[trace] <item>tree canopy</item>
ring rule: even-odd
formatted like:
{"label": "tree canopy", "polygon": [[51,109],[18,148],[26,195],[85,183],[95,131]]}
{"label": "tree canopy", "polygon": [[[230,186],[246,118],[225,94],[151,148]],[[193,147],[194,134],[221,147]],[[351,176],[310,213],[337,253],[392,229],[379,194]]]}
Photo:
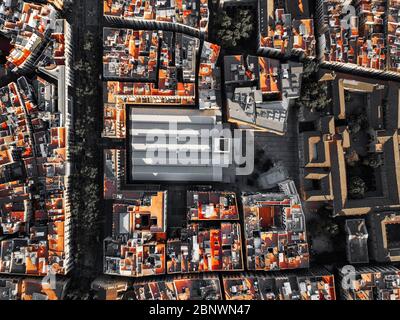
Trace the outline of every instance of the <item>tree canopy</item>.
{"label": "tree canopy", "polygon": [[304,81],[302,87],[302,92],[301,96],[298,100],[297,103],[300,107],[304,107],[309,109],[313,111],[322,111],[326,109],[331,103],[331,99],[327,99],[328,93],[328,86],[326,82],[308,81]]}
{"label": "tree canopy", "polygon": [[371,154],[366,158],[363,160],[363,164],[369,166],[374,169],[376,169],[383,165],[383,159],[381,155],[377,153],[372,153],[374,154]]}
{"label": "tree canopy", "polygon": [[217,39],[221,41],[222,46],[229,47],[236,47],[241,40],[249,39],[254,28],[253,24],[254,20],[252,14],[250,10],[238,10],[232,17],[228,15],[225,11],[220,11],[216,13],[214,17],[216,25],[216,30],[218,30],[216,35]]}
{"label": "tree canopy", "polygon": [[365,197],[365,193],[367,190],[365,181],[360,177],[358,176],[354,176],[350,178],[349,187],[349,194],[352,199],[362,199]]}

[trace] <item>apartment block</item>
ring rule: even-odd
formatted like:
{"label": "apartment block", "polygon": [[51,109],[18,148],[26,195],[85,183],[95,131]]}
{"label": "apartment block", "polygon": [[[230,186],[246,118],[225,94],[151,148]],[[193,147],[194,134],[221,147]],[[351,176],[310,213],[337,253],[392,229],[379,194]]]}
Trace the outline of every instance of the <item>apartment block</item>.
{"label": "apartment block", "polygon": [[268,271],[303,268],[308,268],[310,257],[306,234],[305,218],[301,202],[293,182],[287,181],[280,184],[283,192],[274,194],[270,193],[244,194],[242,197],[244,216],[244,221],[246,248],[246,258],[248,270],[260,270]]}

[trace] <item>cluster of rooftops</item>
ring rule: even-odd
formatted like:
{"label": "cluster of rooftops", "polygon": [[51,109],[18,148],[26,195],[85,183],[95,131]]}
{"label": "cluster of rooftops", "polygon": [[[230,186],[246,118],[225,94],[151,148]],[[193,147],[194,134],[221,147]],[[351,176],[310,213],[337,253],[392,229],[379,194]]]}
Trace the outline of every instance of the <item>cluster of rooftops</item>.
{"label": "cluster of rooftops", "polygon": [[8,276],[0,278],[0,300],[59,300],[63,299],[69,283],[68,279],[58,278],[53,279],[57,281],[42,281],[42,278],[20,278]]}
{"label": "cluster of rooftops", "polygon": [[281,135],[286,132],[287,120],[289,108],[295,100],[300,96],[301,86],[301,75],[303,71],[303,67],[301,63],[292,62],[282,63],[278,60],[262,57],[236,55],[238,56],[224,56],[224,65],[225,87],[227,99],[227,109],[228,121],[236,124],[243,128],[251,128],[258,131],[266,131],[275,133]]}
{"label": "cluster of rooftops", "polygon": [[[110,80],[105,85],[108,104],[114,104],[118,107],[122,104],[142,105],[187,106],[194,106],[196,102],[196,87],[199,91],[199,109],[220,109],[220,79],[219,68],[215,66],[219,56],[220,46],[203,41],[201,51],[199,56],[200,43],[199,39],[185,34],[158,30],[153,31],[109,28],[105,28],[103,33],[104,47],[103,65],[105,78]],[[109,127],[110,132],[104,133],[111,136],[115,132]],[[109,126],[116,126],[114,120]]]}
{"label": "cluster of rooftops", "polygon": [[53,84],[38,76],[31,84],[26,78],[22,77],[15,83],[11,83],[0,89],[1,95],[0,107],[2,111],[1,148],[1,184],[0,235],[7,238],[1,242],[0,272],[42,275],[48,273],[51,268],[61,273],[65,273],[69,269],[68,253],[65,247],[65,234],[68,228],[69,219],[68,214],[68,195],[66,190],[68,182],[68,130],[65,110],[59,109],[64,103],[53,100],[57,85],[57,78]]}
{"label": "cluster of rooftops", "polygon": [[[355,269],[353,273],[354,277],[349,284],[349,289],[342,289],[341,293],[344,299],[351,300],[398,300],[400,297],[400,269],[394,266],[376,266],[370,267],[359,267]],[[342,275],[338,279],[343,280]]]}
{"label": "cluster of rooftops", "polygon": [[[301,52],[308,57],[316,56],[316,42],[313,17],[309,14],[308,1],[257,0],[260,56],[227,55],[220,59],[221,48],[194,35],[208,35],[208,1],[104,0],[104,15],[110,23],[124,22],[124,28],[108,27],[103,29],[104,126],[103,137],[129,141],[125,149],[104,149],[104,200],[111,202],[112,230],[104,241],[104,275],[125,277],[121,281],[106,276],[93,282],[92,289],[100,299],[153,299],[176,300],[194,299],[263,300],[335,300],[334,277],[330,271],[309,269],[310,260],[302,198],[307,202],[332,202],[335,212],[342,215],[369,214],[367,219],[347,220],[348,261],[366,264],[371,256],[376,261],[388,262],[400,260],[398,213],[389,210],[372,214],[378,205],[395,210],[400,188],[390,189],[389,184],[398,186],[400,179],[392,160],[398,160],[398,111],[380,112],[384,94],[398,101],[398,88],[391,83],[355,78],[327,72],[321,75],[321,81],[332,81],[335,94],[332,113],[313,121],[312,130],[301,130],[299,137],[301,180],[300,196],[292,180],[281,183],[281,192],[263,192],[238,195],[230,191],[188,191],[182,228],[172,234],[168,229],[168,193],[162,189],[136,191],[125,186],[133,181],[169,181],[172,175],[179,177],[180,181],[202,181],[225,182],[228,175],[225,164],[218,168],[209,165],[178,166],[150,164],[143,154],[147,147],[141,138],[158,125],[170,135],[180,135],[190,125],[190,132],[196,135],[203,128],[222,124],[221,63],[223,68],[227,120],[240,128],[285,134],[289,107],[300,95],[303,63],[266,58],[264,53],[288,54]],[[8,275],[43,276],[54,273],[66,275],[72,267],[70,247],[69,176],[70,87],[72,82],[70,67],[70,28],[67,22],[59,18],[60,0],[41,3],[6,0],[0,2],[0,32],[9,38],[12,46],[6,66],[11,72],[35,70],[35,77],[21,77],[0,89],[0,275],[0,299],[62,299],[67,281],[62,277],[56,289],[37,278],[19,278]],[[318,26],[324,34],[326,49],[321,60],[397,72],[397,24],[399,1],[351,1],[357,14],[349,20],[350,29],[343,29],[342,1],[319,1]],[[375,177],[381,177],[381,190],[375,190],[362,203],[348,197],[345,155],[353,146],[349,126],[345,121],[350,111],[344,100],[347,93],[366,94],[367,116],[373,132],[367,151],[384,155],[384,164]],[[394,266],[356,268],[354,284],[340,293],[347,299],[399,299],[400,273]],[[226,142],[218,139],[218,149],[211,143],[204,147],[211,154],[228,152],[220,146]],[[178,121],[177,133],[163,126],[172,118]],[[368,239],[373,240],[373,246],[368,246]]]}
{"label": "cluster of rooftops", "polygon": [[98,278],[92,284],[92,289],[95,293],[96,299],[108,300],[115,300],[119,299],[128,300],[212,300],[218,300],[222,299],[222,294],[218,277],[212,276],[187,277],[181,276],[170,277],[163,279],[147,281],[147,282],[140,281],[129,284],[125,281],[111,282],[107,279]]}
{"label": "cluster of rooftops", "polygon": [[300,200],[297,194],[256,194],[242,197],[246,241],[247,261],[248,270],[278,270],[304,268],[309,267],[309,254],[305,226],[305,219]]}
{"label": "cluster of rooftops", "polygon": [[[105,79],[113,79],[104,83],[104,125],[103,136],[113,138],[126,138],[128,125],[133,127],[134,123],[127,116],[127,109],[150,108],[154,105],[165,107],[164,114],[173,117],[182,113],[178,108],[189,106],[198,106],[198,111],[210,110],[209,115],[219,116],[222,105],[221,96],[220,72],[216,64],[220,50],[219,46],[206,42],[199,43],[197,39],[188,36],[166,32],[138,31],[131,31],[137,35],[146,33],[149,44],[143,46],[144,57],[140,57],[140,50],[127,54],[127,50],[110,47],[110,41],[105,39],[104,71]],[[224,56],[224,65],[225,89],[227,96],[227,114],[229,122],[237,125],[241,128],[272,132],[281,135],[285,133],[289,108],[300,95],[302,64],[293,62],[282,63],[278,60],[253,56]],[[159,56],[153,49],[157,51],[158,44],[150,45],[150,39],[164,39],[168,33],[174,41],[165,47],[165,53],[157,62]],[[118,75],[120,68],[131,74],[129,78],[130,82],[126,82],[127,78]],[[129,30],[111,29],[118,34],[126,34]],[[188,57],[180,62],[176,61],[182,56]],[[137,40],[136,47],[140,48],[141,40]],[[127,40],[122,42],[132,44],[133,42]],[[175,63],[170,62],[175,56]],[[108,35],[109,29],[104,31]],[[119,77],[123,81],[116,81]],[[200,44],[202,48],[198,53]]]}
{"label": "cluster of rooftops", "polygon": [[[379,0],[355,0],[346,2],[338,0],[324,1],[320,0],[318,3],[318,13],[319,17],[318,26],[320,32],[323,36],[320,43],[321,59],[328,62],[348,63],[360,66],[366,68],[399,72],[399,49],[398,32],[399,18],[398,11],[400,5],[398,1],[394,0],[383,1]],[[346,15],[347,11],[351,15]]]}
{"label": "cluster of rooftops", "polygon": [[70,91],[73,76],[70,69],[71,37],[69,24],[63,19],[58,19],[60,1],[45,3],[37,3],[11,0],[0,2],[0,33],[10,40],[11,46],[5,67],[11,72],[33,72],[29,77],[21,76],[0,88],[0,218],[0,297],[7,299],[60,299],[66,279],[60,279],[57,289],[44,285],[39,278],[2,277],[6,275],[46,276],[50,274],[67,274],[72,266],[70,247],[70,228],[69,177],[70,173],[69,152],[71,118]]}
{"label": "cluster of rooftops", "polygon": [[165,31],[153,31],[104,28],[104,55],[103,59],[104,77],[108,79],[136,80],[137,82],[130,83],[126,82],[109,82],[107,86],[109,101],[115,103],[121,100],[125,103],[140,104],[160,104],[171,105],[175,104],[190,105],[195,104],[195,87],[197,54],[199,47],[199,39],[182,34]]}
{"label": "cluster of rooftops", "polygon": [[59,1],[50,1],[46,4],[40,3],[28,2],[17,0],[9,0],[0,2],[0,32],[11,40],[12,49],[7,57],[7,68],[13,71],[18,72],[30,70],[37,66],[37,62],[43,52],[44,48],[49,47],[55,53],[48,58],[57,63],[62,63],[63,54],[64,46],[63,31],[64,33],[64,20],[58,19],[59,15]]}
{"label": "cluster of rooftops", "polygon": [[[186,199],[186,220],[177,237],[171,237],[167,231],[166,218],[169,213],[167,206],[167,191],[132,191],[121,189],[121,180],[117,173],[122,169],[115,150],[106,150],[104,175],[105,197],[113,201],[113,226],[112,235],[105,240],[104,269],[105,274],[116,274],[137,277],[170,273],[190,273],[214,271],[244,271],[244,260],[248,270],[263,270],[267,271],[304,268],[309,267],[309,254],[305,226],[305,219],[300,199],[293,182],[289,181],[281,185],[282,193],[250,194],[242,196],[244,219],[243,227],[239,222],[239,210],[236,193],[226,191],[188,191]],[[242,256],[244,244],[246,248],[246,257]],[[244,239],[240,229],[244,228]]]}
{"label": "cluster of rooftops", "polygon": [[202,0],[198,1],[194,0],[168,0],[164,1],[156,0],[104,0],[104,9],[103,7],[104,16],[112,21],[121,21],[146,24],[163,26],[164,25],[175,25],[182,26],[197,30],[203,33],[208,33],[209,12],[208,5],[208,0]]}
{"label": "cluster of rooftops", "polygon": [[314,21],[311,16],[308,1],[303,0],[297,1],[293,1],[287,0],[283,1],[275,0],[257,0],[258,8],[258,22],[259,32],[258,47],[261,52],[275,52],[285,54],[289,54],[293,52],[301,52],[312,57],[316,55],[316,42],[314,30]]}
{"label": "cluster of rooftops", "polygon": [[206,275],[186,277],[182,276],[168,277],[162,280],[136,281],[130,283],[122,281],[118,283],[110,282],[103,278],[97,280],[91,285],[98,299],[149,300],[217,300],[225,299],[230,300],[335,300],[334,277],[324,269],[316,269],[306,273],[287,273],[283,274],[277,273],[264,274],[240,273],[236,275],[219,277],[215,275]]}
{"label": "cluster of rooftops", "polygon": [[400,3],[396,0],[353,0],[349,1],[339,0],[318,0],[316,4],[316,16],[311,13],[308,1],[257,0],[258,15],[259,51],[267,53],[279,53],[283,54],[300,53],[310,57],[316,57],[321,61],[331,64],[356,69],[360,67],[366,70],[376,70],[394,74],[399,72],[399,49],[398,32]]}
{"label": "cluster of rooftops", "polygon": [[344,279],[345,274],[339,272],[339,282],[348,281],[348,287],[344,286],[336,294],[335,285],[335,279],[332,273],[323,268],[312,268],[307,271],[258,273],[244,272],[233,275],[192,275],[187,277],[183,275],[162,277],[146,281],[142,279],[131,282],[124,280],[111,280],[107,278],[98,278],[91,285],[96,299],[109,300],[231,300],[335,300],[339,294],[342,299],[353,300],[399,300],[400,272],[398,268],[390,266],[375,266],[373,267],[358,267],[351,271],[353,276],[350,280]]}

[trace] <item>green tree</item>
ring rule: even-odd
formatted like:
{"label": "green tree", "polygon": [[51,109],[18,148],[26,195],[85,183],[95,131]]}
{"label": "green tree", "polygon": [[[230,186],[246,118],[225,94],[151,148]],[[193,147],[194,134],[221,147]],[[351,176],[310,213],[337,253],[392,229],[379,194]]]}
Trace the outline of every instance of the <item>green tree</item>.
{"label": "green tree", "polygon": [[222,46],[229,47],[236,47],[241,40],[249,39],[254,28],[253,24],[254,20],[250,10],[238,10],[232,18],[224,11],[220,11],[215,13],[214,17],[215,25],[215,30],[218,30],[215,37],[221,41]]}
{"label": "green tree", "polygon": [[369,123],[367,115],[363,113],[360,114],[352,115],[349,117],[349,123],[348,125],[350,133],[354,134],[362,130],[364,130],[368,129],[369,125]]}
{"label": "green tree", "polygon": [[366,158],[363,160],[363,164],[368,166],[374,169],[376,169],[383,165],[383,159],[381,155],[377,153],[372,153],[374,154],[371,154]]}
{"label": "green tree", "polygon": [[303,81],[315,81],[315,76],[318,70],[319,66],[319,64],[317,60],[306,59],[303,63],[303,71],[302,75]]}
{"label": "green tree", "polygon": [[364,181],[361,177],[357,176],[354,176],[350,178],[349,187],[349,194],[352,199],[362,199],[365,197],[365,193],[367,190],[366,185]]}
{"label": "green tree", "polygon": [[303,82],[301,95],[297,102],[297,104],[301,107],[307,108],[314,112],[315,111],[322,111],[326,109],[331,103],[331,99],[328,99],[328,87],[327,82],[307,81]]}

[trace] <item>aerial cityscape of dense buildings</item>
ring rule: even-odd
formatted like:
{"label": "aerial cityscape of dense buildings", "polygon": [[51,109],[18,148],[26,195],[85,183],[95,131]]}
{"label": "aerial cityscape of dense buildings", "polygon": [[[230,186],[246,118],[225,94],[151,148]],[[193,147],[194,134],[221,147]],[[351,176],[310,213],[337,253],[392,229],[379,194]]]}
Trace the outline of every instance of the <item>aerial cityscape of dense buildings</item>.
{"label": "aerial cityscape of dense buildings", "polygon": [[352,279],[349,287],[343,288],[341,292],[343,299],[350,300],[399,300],[399,288],[400,284],[399,271],[398,267],[386,266],[373,266],[371,267],[359,267],[354,271],[355,275],[354,279]]}
{"label": "aerial cityscape of dense buildings", "polygon": [[[219,1],[197,0],[63,0],[0,0],[0,300],[220,300],[233,301],[269,300],[400,300],[400,0],[263,0]],[[238,29],[243,19],[252,27],[248,30]]]}
{"label": "aerial cityscape of dense buildings", "polygon": [[[306,268],[309,266],[309,254],[305,226],[305,219],[298,193],[290,194],[287,192],[280,194],[262,194],[244,195],[242,198],[245,227],[245,232],[247,247],[247,266],[249,270],[265,270],[267,271]],[[292,190],[296,188],[291,180],[280,187],[284,190]]]}
{"label": "aerial cityscape of dense buildings", "polygon": [[385,71],[399,72],[398,55],[398,36],[397,31],[399,2],[395,0],[384,1],[376,0],[361,1],[355,0],[349,1],[335,0],[329,1],[319,0],[317,5],[318,31],[321,35],[319,46],[322,60],[327,62],[356,65],[368,69],[387,70]]}
{"label": "aerial cityscape of dense buildings", "polygon": [[72,256],[70,240],[71,223],[69,181],[70,170],[69,153],[71,124],[70,93],[73,80],[70,64],[72,46],[70,26],[66,20],[58,19],[57,9],[49,4],[36,4],[19,1],[7,1],[1,5],[1,31],[11,38],[14,47],[7,59],[6,67],[14,72],[23,69],[35,67],[38,72],[32,77],[21,76],[1,88],[1,188],[0,231],[1,239],[0,272],[7,274],[45,275],[49,273],[66,274],[72,269]]}
{"label": "aerial cityscape of dense buildings", "polygon": [[48,283],[44,282],[40,279],[32,278],[27,278],[23,279],[10,277],[2,277],[0,280],[0,300],[62,300],[65,296],[66,290],[68,286],[68,280],[59,278],[56,283],[55,287]]}
{"label": "aerial cityscape of dense buildings", "polygon": [[310,13],[308,1],[302,1],[257,0],[258,6],[258,20],[259,24],[258,29],[259,52],[277,52],[287,54],[294,52],[301,52],[308,56],[312,57],[316,55],[316,42],[314,28],[314,21]]}
{"label": "aerial cityscape of dense buildings", "polygon": [[225,56],[224,61],[225,67],[224,71],[225,81],[225,87],[227,98],[227,113],[228,121],[237,124],[242,128],[253,128],[258,131],[267,131],[279,134],[284,134],[286,130],[289,107],[293,104],[294,100],[299,97],[301,86],[301,74],[303,70],[302,64],[293,62],[285,64],[281,64],[279,60],[270,59],[262,57],[248,56],[245,61],[243,56]]}
{"label": "aerial cityscape of dense buildings", "polygon": [[223,285],[226,299],[229,300],[335,300],[336,298],[334,279],[333,275],[324,270],[311,270],[306,273],[299,273],[295,274],[291,273],[283,274],[278,273],[262,275],[253,274],[249,274],[232,277],[227,276],[223,278]]}
{"label": "aerial cityscape of dense buildings", "polygon": [[166,26],[171,27],[197,30],[203,33],[208,33],[209,15],[208,0],[187,0],[179,1],[169,0],[165,1],[147,0],[142,1],[122,0],[104,0],[104,6],[103,11],[106,18],[112,22],[126,21],[131,23],[136,26],[143,26],[147,25],[160,27],[161,28]]}

